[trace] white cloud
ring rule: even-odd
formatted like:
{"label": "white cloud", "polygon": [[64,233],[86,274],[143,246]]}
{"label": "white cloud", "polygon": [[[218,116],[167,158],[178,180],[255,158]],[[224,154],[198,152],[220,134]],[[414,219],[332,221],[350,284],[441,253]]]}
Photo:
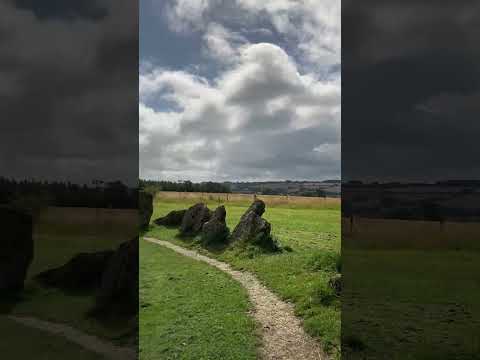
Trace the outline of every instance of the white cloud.
{"label": "white cloud", "polygon": [[236,61],[239,54],[240,48],[243,45],[247,44],[248,42],[242,35],[230,31],[220,24],[216,23],[210,23],[208,26],[203,38],[205,42],[206,50],[207,55],[221,62],[221,63],[230,64]]}
{"label": "white cloud", "polygon": [[[289,38],[295,43],[306,62],[319,66],[328,66],[340,63],[341,45],[341,0],[236,0],[232,1],[212,0],[171,0],[166,8],[170,26],[172,30],[181,32],[196,31],[205,31],[209,26],[210,22],[223,20],[229,17],[238,22],[239,17],[246,21],[250,21],[255,17],[259,18],[266,17],[278,33]],[[225,8],[230,10],[229,14],[225,15]]]}
{"label": "white cloud", "polygon": [[[159,68],[140,75],[140,98],[141,176],[170,179],[215,180],[229,179],[304,178],[333,177],[339,175],[340,105],[340,82],[321,81],[312,74],[302,74],[294,59],[277,45],[265,43],[254,44],[245,44],[235,49],[235,60],[215,78],[211,80],[182,71],[173,71]],[[158,109],[153,104],[168,102],[171,106],[162,106]],[[317,150],[330,145],[328,153]]]}
{"label": "white cloud", "polygon": [[262,11],[266,12],[269,16],[273,25],[277,31],[285,35],[293,37],[298,43],[298,47],[312,64],[327,65],[338,64],[340,60],[341,38],[341,2],[337,0],[301,0],[297,1],[289,0],[267,0],[263,1],[247,0],[237,0],[240,5],[246,10],[255,12]]}
{"label": "white cloud", "polygon": [[205,25],[204,18],[205,14],[214,2],[214,0],[176,0],[166,4],[165,9],[169,24],[172,29],[178,32],[183,32],[192,29],[197,29],[201,28]]}

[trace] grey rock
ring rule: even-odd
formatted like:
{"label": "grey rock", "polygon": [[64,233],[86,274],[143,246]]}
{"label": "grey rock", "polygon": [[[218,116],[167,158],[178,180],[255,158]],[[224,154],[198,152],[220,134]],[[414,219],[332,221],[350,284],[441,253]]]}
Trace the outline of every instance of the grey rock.
{"label": "grey rock", "polygon": [[165,216],[154,220],[155,225],[172,226],[180,226],[187,210],[183,209],[185,210],[176,210],[172,211]]}
{"label": "grey rock", "polygon": [[139,216],[140,228],[143,229],[148,228],[153,211],[153,195],[149,193],[142,191],[140,191],[138,196],[139,204]]}
{"label": "grey rock", "polygon": [[239,222],[232,233],[231,239],[232,243],[244,245],[250,244],[259,246],[265,249],[274,251],[278,250],[278,246],[270,234],[271,230],[271,224],[260,216],[265,212],[265,203],[261,200],[255,200],[252,204],[242,216]]}
{"label": "grey rock", "polygon": [[100,284],[103,273],[114,251],[102,251],[93,253],[80,253],[76,255],[64,265],[42,272],[35,276],[35,279],[44,285],[59,288],[66,290],[85,290],[97,288]]}
{"label": "grey rock", "polygon": [[139,242],[138,237],[129,241],[122,243],[111,257],[102,276],[100,287],[96,297],[96,307],[95,312],[102,314],[118,314],[133,315],[138,313],[138,290]]}
{"label": "grey rock", "polygon": [[180,234],[184,236],[194,236],[200,233],[204,224],[211,219],[212,213],[210,209],[206,205],[202,203],[198,203],[187,210],[182,220],[180,228]]}
{"label": "grey rock", "polygon": [[264,202],[265,201],[259,200],[261,199],[256,199],[250,206],[246,212],[247,213],[251,211],[252,211],[259,216],[262,216],[265,211],[266,206]]}
{"label": "grey rock", "polygon": [[225,244],[228,242],[229,230],[226,224],[226,211],[224,206],[219,206],[213,213],[210,220],[205,223],[202,228],[202,242],[204,245]]}
{"label": "grey rock", "polygon": [[9,294],[17,294],[23,290],[25,278],[29,267],[33,259],[34,252],[33,231],[33,223],[32,216],[19,210],[10,208],[2,207],[0,210],[0,223],[2,230],[0,245],[0,293]]}

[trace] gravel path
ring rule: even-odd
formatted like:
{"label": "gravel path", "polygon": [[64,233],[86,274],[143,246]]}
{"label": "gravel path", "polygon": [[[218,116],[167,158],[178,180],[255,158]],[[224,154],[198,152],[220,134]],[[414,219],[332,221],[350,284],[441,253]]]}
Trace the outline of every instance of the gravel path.
{"label": "gravel path", "polygon": [[84,333],[67,325],[46,321],[31,317],[19,316],[7,316],[8,319],[15,321],[29,327],[38,329],[64,338],[71,342],[75,343],[88,350],[103,355],[106,359],[131,360],[138,359],[135,349],[129,348],[119,347],[93,336]]}
{"label": "gravel path", "polygon": [[230,265],[176,245],[166,241],[145,237],[144,240],[166,247],[178,253],[209,264],[227,273],[233,278],[244,286],[254,307],[253,315],[257,322],[261,324],[262,336],[261,356],[265,360],[315,360],[328,359],[322,351],[320,344],[305,332],[300,321],[294,314],[293,306],[281,300],[264,286],[260,282],[255,276],[247,272],[233,270]]}

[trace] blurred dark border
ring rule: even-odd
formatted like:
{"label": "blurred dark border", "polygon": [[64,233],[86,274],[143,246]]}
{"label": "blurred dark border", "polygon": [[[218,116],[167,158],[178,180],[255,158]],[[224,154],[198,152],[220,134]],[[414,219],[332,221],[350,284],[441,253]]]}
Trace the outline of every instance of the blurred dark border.
{"label": "blurred dark border", "polygon": [[478,117],[480,106],[480,49],[477,44],[480,27],[480,3],[476,1],[364,1],[342,0],[342,253],[344,286],[342,300],[342,359],[480,359],[480,289],[478,281],[480,258],[480,172],[477,151],[480,128]]}
{"label": "blurred dark border", "polygon": [[[45,1],[21,0],[5,0],[0,3],[0,113],[0,222],[2,230],[0,245],[0,330],[3,338],[0,351],[5,358],[30,358],[37,357],[53,359],[77,358],[96,359],[107,354],[109,346],[116,346],[130,358],[136,357],[138,338],[138,234],[139,230],[138,187],[138,1],[125,0]],[[99,338],[107,347],[78,344],[54,333],[55,326],[65,326]],[[26,334],[30,346],[24,347]]]}

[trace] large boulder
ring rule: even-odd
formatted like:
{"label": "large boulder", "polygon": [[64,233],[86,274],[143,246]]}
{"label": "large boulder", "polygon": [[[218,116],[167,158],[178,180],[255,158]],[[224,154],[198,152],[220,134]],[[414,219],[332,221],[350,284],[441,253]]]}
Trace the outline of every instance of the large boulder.
{"label": "large boulder", "polygon": [[224,206],[219,206],[213,213],[210,220],[205,223],[202,228],[202,242],[204,245],[227,244],[229,235],[229,230],[226,224],[226,211]]}
{"label": "large boulder", "polygon": [[198,203],[188,209],[184,215],[180,228],[180,234],[184,236],[195,236],[201,231],[203,226],[206,222],[210,220],[212,213],[210,209],[206,205],[202,203]]}
{"label": "large boulder", "polygon": [[137,237],[129,241],[122,243],[111,257],[102,276],[100,287],[96,297],[96,305],[93,313],[101,315],[107,315],[112,314],[117,315],[133,315],[138,313],[138,292],[139,240]]}
{"label": "large boulder", "polygon": [[92,290],[98,288],[101,282],[102,276],[114,251],[102,251],[93,253],[80,253],[76,255],[70,260],[62,266],[42,272],[35,276],[35,279],[44,285],[72,291]]}
{"label": "large boulder", "polygon": [[23,290],[25,278],[29,267],[33,259],[34,250],[33,237],[33,225],[32,216],[16,209],[8,208],[0,208],[0,221],[1,229],[0,252],[0,293],[16,295]]}
{"label": "large boulder", "polygon": [[172,211],[165,216],[154,220],[155,225],[172,226],[180,226],[182,222],[184,216],[187,211],[187,210],[183,209],[185,210],[176,210]]}
{"label": "large boulder", "polygon": [[149,193],[144,191],[140,191],[138,197],[139,207],[139,215],[140,229],[144,229],[148,228],[153,211],[153,195]]}
{"label": "large boulder", "polygon": [[271,224],[260,216],[265,212],[265,204],[262,200],[256,199],[243,215],[232,233],[231,240],[232,243],[242,245],[253,245],[258,246],[266,250],[274,251],[278,250],[278,246],[270,234],[271,230]]}

